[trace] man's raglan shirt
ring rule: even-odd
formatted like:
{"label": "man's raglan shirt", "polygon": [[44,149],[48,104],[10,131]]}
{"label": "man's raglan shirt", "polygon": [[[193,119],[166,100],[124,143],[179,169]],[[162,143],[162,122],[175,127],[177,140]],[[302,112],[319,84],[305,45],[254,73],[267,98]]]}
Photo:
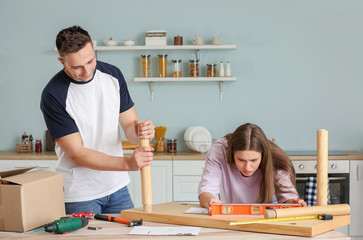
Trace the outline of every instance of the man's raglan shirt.
{"label": "man's raglan shirt", "polygon": [[[117,67],[103,62],[97,61],[96,68],[93,78],[89,81],[85,82],[78,82],[69,77],[64,70],[60,71],[52,78],[43,91],[41,99],[41,107],[47,127],[51,135],[53,140],[74,133],[79,132],[81,136],[84,147],[99,151],[112,156],[123,156],[119,124],[119,114],[131,108],[134,104],[129,94],[125,80],[121,72]],[[121,171],[102,171],[76,166],[65,154],[56,143],[55,150],[59,160],[56,171],[62,173],[65,190],[65,202],[75,202],[91,200],[109,195],[127,185],[130,181],[128,173]]]}

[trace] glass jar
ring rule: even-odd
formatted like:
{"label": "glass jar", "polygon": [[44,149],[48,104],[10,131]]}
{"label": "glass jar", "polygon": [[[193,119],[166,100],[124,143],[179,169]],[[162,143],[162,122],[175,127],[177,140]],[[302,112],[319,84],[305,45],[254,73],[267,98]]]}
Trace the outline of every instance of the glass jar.
{"label": "glass jar", "polygon": [[167,152],[170,153],[176,153],[177,151],[177,139],[167,139]]}
{"label": "glass jar", "polygon": [[42,146],[41,139],[36,139],[35,148],[35,152],[42,152]]}
{"label": "glass jar", "polygon": [[172,77],[180,77],[182,76],[181,69],[181,61],[183,60],[172,60],[173,64],[174,64],[174,68],[172,73]]}
{"label": "glass jar", "polygon": [[216,64],[207,64],[207,77],[216,77]]}
{"label": "glass jar", "polygon": [[159,77],[167,77],[167,54],[159,54],[158,57],[159,73]]}
{"label": "glass jar", "polygon": [[163,152],[165,151],[164,142],[164,138],[156,138],[155,149],[156,152]]}
{"label": "glass jar", "polygon": [[189,69],[190,71],[190,77],[199,77],[199,62],[198,64],[199,60],[197,59],[188,60],[190,61]]}
{"label": "glass jar", "polygon": [[141,65],[142,77],[150,77],[150,55],[141,55]]}

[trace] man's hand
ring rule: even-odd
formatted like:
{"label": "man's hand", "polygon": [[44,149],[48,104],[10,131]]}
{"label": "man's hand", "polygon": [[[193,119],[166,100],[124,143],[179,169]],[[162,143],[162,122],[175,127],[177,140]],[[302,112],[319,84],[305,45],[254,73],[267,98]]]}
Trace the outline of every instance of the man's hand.
{"label": "man's hand", "polygon": [[155,127],[150,119],[143,122],[139,121],[135,121],[135,132],[138,137],[142,139],[147,139],[151,140],[154,138],[155,134]]}
{"label": "man's hand", "polygon": [[155,150],[151,147],[139,147],[134,150],[134,151],[128,162],[129,166],[129,171],[137,171],[141,169],[143,167],[151,165],[153,158],[153,150]]}

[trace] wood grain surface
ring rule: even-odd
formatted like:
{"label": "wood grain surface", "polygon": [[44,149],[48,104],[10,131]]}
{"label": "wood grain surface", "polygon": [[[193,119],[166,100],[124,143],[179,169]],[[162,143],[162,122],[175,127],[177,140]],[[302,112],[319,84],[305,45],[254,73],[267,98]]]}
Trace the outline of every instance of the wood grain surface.
{"label": "wood grain surface", "polygon": [[[237,239],[252,240],[260,239],[267,240],[293,240],[310,239],[349,240],[350,238],[343,234],[337,231],[330,231],[312,238],[272,234],[249,232],[244,232],[232,230],[209,228],[202,228],[198,236],[162,236],[128,235],[132,228],[129,227],[125,224],[92,219],[86,227],[70,232],[67,234],[60,234],[48,233],[44,231],[40,232],[29,232],[25,233],[5,232],[0,231],[0,240],[17,240],[21,239],[32,240],[40,240],[57,239],[66,240],[64,239],[76,240],[80,239],[93,240],[105,239],[109,240],[124,239],[148,239],[159,240],[176,239],[187,240],[204,239],[209,240],[213,239],[226,240],[233,240]],[[149,222],[144,222],[143,226],[152,227],[179,227],[177,225]],[[98,227],[103,228],[99,230],[88,230],[87,226]],[[120,214],[111,214],[116,217],[120,217]]]}
{"label": "wood grain surface", "polygon": [[334,216],[333,220],[326,221],[315,219],[298,220],[279,222],[257,223],[229,226],[230,221],[241,221],[264,218],[263,216],[259,217],[245,216],[212,216],[200,214],[186,214],[185,211],[192,207],[200,207],[200,205],[183,203],[170,202],[168,203],[153,205],[152,212],[144,212],[142,208],[138,208],[122,211],[121,217],[136,220],[141,218],[146,221],[155,222],[177,224],[181,225],[205,227],[256,232],[280,234],[286,235],[311,237],[346,225],[350,223],[350,215]]}

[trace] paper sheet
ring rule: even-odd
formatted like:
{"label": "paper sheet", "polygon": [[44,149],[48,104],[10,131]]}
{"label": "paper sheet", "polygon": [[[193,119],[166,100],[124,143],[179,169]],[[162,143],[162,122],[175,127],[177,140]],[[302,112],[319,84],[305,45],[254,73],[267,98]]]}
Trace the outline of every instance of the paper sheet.
{"label": "paper sheet", "polygon": [[127,234],[136,235],[168,235],[189,236],[195,236],[199,234],[201,228],[199,227],[152,227],[140,226],[136,226]]}
{"label": "paper sheet", "polygon": [[201,214],[209,214],[207,209],[205,208],[198,208],[192,207],[190,208],[186,211],[183,213]]}

